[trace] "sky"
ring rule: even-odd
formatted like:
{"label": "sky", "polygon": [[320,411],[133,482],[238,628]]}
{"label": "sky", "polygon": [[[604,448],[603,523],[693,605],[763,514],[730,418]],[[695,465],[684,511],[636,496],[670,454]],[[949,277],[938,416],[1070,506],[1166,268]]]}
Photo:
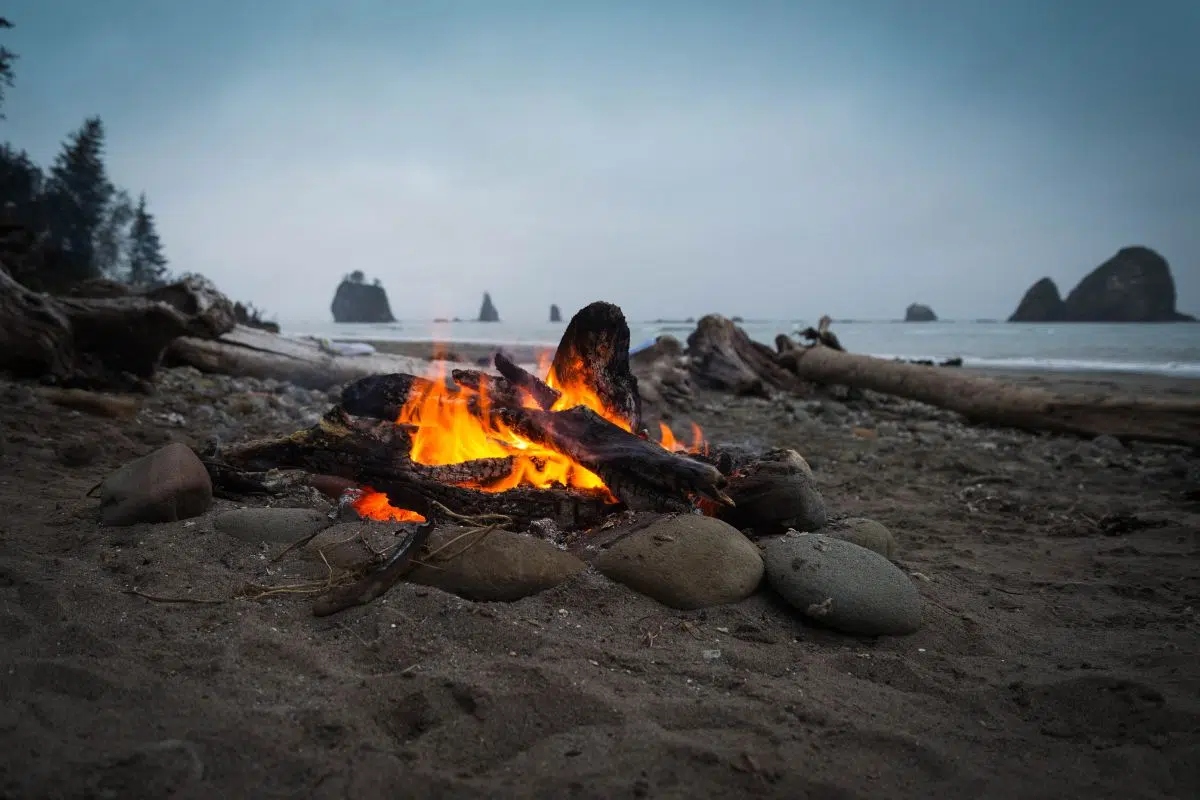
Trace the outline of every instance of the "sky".
{"label": "sky", "polygon": [[488,290],[506,321],[543,321],[552,302],[569,312],[599,298],[620,304],[631,319],[679,318],[713,312],[757,318],[899,319],[910,302],[927,303],[946,319],[1006,318],[1033,281],[1050,275],[1064,293],[1122,246],[1141,244],[1157,249],[1173,266],[1181,310],[1200,314],[1200,7],[1196,0],[824,0],[692,2],[277,0],[172,3],[150,0],[16,0],[3,11],[16,27],[0,36],[19,56],[2,135],[45,165],[88,114],[102,116],[113,182],[149,199],[174,272],[202,272],[233,298],[250,301],[283,320],[326,320],[338,280],[356,268],[384,282],[396,317],[412,319],[474,315]]}

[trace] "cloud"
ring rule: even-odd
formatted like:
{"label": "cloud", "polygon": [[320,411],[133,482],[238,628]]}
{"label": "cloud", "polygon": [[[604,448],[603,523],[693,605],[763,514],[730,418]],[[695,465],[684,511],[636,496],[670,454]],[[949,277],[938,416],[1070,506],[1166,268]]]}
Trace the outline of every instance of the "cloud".
{"label": "cloud", "polygon": [[[928,302],[949,318],[1004,317],[1033,280],[1051,274],[1065,290],[1123,244],[1155,245],[1173,263],[1183,308],[1200,312],[1200,235],[1189,221],[1200,214],[1200,157],[1181,143],[1191,118],[1170,111],[1172,87],[1072,74],[1071,59],[1126,61],[1085,37],[1057,53],[1025,23],[982,29],[924,15],[925,31],[887,15],[885,4],[863,24],[841,19],[830,4],[800,20],[765,2],[742,16],[713,15],[428,15],[370,23],[345,11],[317,35],[304,19],[275,34],[259,53],[231,58],[232,70],[208,78],[205,92],[169,99],[132,130],[114,119],[110,161],[120,181],[148,193],[175,268],[205,272],[228,291],[290,319],[323,319],[339,277],[356,268],[383,279],[399,317],[473,315],[483,290],[491,291],[506,318],[540,320],[551,301],[568,308],[602,297],[620,303],[633,318],[698,315],[712,310],[749,316],[895,318],[910,301]],[[1153,116],[1124,120],[1094,103],[1119,96]],[[1155,49],[1145,43],[1131,47],[1144,80]],[[1099,24],[1097,36],[1122,32]]]}

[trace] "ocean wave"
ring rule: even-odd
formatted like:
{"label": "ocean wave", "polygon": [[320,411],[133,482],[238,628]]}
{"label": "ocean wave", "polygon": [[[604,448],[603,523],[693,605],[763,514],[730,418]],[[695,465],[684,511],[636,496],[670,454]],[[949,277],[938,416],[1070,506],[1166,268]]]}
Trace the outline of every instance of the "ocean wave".
{"label": "ocean wave", "polygon": [[[1200,362],[1155,362],[1019,357],[984,357],[962,356],[964,367],[1060,372],[1110,372],[1165,375],[1172,377],[1200,377]],[[948,356],[872,354],[879,358],[890,359],[944,361]]]}

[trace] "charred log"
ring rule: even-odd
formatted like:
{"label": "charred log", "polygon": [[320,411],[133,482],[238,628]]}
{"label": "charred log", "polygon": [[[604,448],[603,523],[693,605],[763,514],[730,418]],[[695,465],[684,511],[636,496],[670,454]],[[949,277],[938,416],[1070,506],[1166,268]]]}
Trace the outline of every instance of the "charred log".
{"label": "charred log", "polygon": [[682,510],[688,507],[687,499],[697,494],[723,504],[731,502],[722,490],[726,482],[724,476],[712,465],[669,452],[657,444],[625,431],[583,405],[561,412],[544,412],[527,409],[507,409],[500,412],[502,419],[524,437],[569,457],[601,478],[616,498],[632,510]]}
{"label": "charred log", "polygon": [[558,386],[586,385],[594,391],[607,410],[616,414],[629,423],[633,431],[640,432],[643,428],[641,405],[637,381],[629,367],[630,332],[622,311],[618,306],[605,302],[595,302],[576,312],[564,332],[551,365],[552,383]]}
{"label": "charred log", "polygon": [[434,388],[434,382],[428,379],[403,373],[391,373],[360,378],[344,387],[341,397],[341,407],[350,414],[378,420],[394,421],[398,419],[401,410],[411,396],[427,394]]}
{"label": "charred log", "polygon": [[511,384],[529,395],[540,408],[547,411],[551,410],[561,398],[561,393],[515,363],[502,353],[497,352],[494,360],[497,371]]}
{"label": "charred log", "polygon": [[232,304],[206,279],[190,276],[170,286],[145,294],[91,298],[53,297],[31,291],[13,279],[0,264],[0,368],[23,376],[45,378],[59,384],[87,388],[145,388],[144,383],[160,365],[168,345],[181,336],[212,338],[234,328]]}
{"label": "charred log", "polygon": [[820,345],[786,354],[780,357],[801,379],[823,384],[838,384],[915,400],[960,413],[970,421],[1034,431],[1048,431],[1092,437],[1105,434],[1124,440],[1135,440],[1200,447],[1200,403],[1193,401],[1173,401],[1136,397],[1114,397],[1082,398],[1064,397],[1042,389],[1021,386],[951,370],[901,363],[841,352]]}
{"label": "charred log", "polygon": [[707,388],[743,395],[769,397],[772,391],[795,391],[800,387],[796,376],[778,363],[774,352],[768,347],[749,338],[744,331],[729,320],[719,315],[707,315],[700,320],[695,331],[687,339],[691,371],[697,384]]}

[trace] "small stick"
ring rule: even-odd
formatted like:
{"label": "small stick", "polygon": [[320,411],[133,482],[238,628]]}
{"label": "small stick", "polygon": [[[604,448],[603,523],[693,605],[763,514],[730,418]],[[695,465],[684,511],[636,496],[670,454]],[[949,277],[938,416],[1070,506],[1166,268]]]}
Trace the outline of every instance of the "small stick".
{"label": "small stick", "polygon": [[121,593],[143,598],[149,601],[164,603],[179,603],[190,604],[213,605],[222,604],[228,601],[224,599],[208,599],[181,597],[169,597],[154,595],[135,590],[125,590]]}

